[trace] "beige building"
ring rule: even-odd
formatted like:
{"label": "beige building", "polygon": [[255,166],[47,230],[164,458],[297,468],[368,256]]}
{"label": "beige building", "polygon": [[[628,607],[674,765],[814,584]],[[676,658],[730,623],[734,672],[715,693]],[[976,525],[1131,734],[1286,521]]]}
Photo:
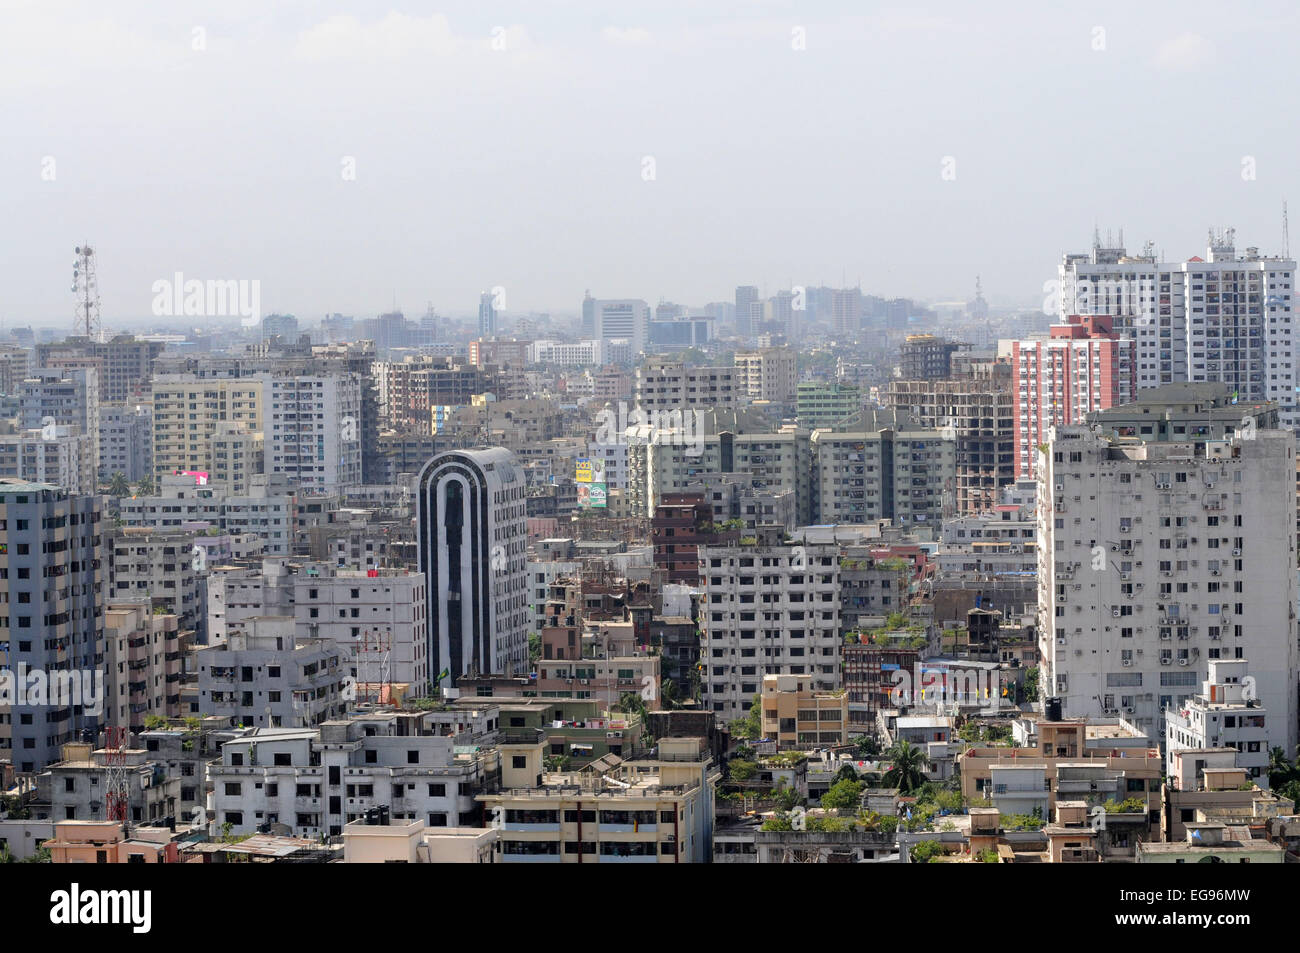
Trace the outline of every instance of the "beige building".
{"label": "beige building", "polygon": [[764,738],[775,739],[779,749],[846,744],[848,740],[848,694],[843,691],[817,691],[813,689],[811,676],[784,675],[765,675],[762,684],[762,734]]}
{"label": "beige building", "polygon": [[251,430],[245,421],[226,421],[219,423],[211,440],[211,479],[225,487],[230,496],[246,496],[250,494],[253,476],[264,472],[264,434],[260,431]]}
{"label": "beige building", "polygon": [[794,350],[789,348],[767,348],[759,350],[735,353],[736,382],[738,393],[752,401],[769,401],[779,403],[790,403],[794,401],[796,392],[796,355]]}
{"label": "beige building", "polygon": [[255,378],[200,378],[191,374],[162,374],[153,381],[154,459],[155,480],[179,470],[209,471],[213,470],[212,443],[222,422],[243,422],[254,432],[262,430],[262,380]]}
{"label": "beige building", "polygon": [[455,827],[432,828],[417,820],[408,823],[368,824],[364,819],[347,823],[343,831],[344,863],[438,863],[479,864],[495,862],[498,830],[494,829]]}
{"label": "beige building", "polygon": [[540,739],[507,735],[501,746],[502,790],[481,796],[488,827],[498,831],[498,861],[506,863],[708,863],[711,856],[715,787],[721,775],[697,738],[661,738],[658,760],[626,761],[608,754],[575,773],[548,773],[543,770],[544,745]]}
{"label": "beige building", "polygon": [[144,730],[146,716],[177,718],[181,716],[180,691],[183,665],[181,643],[176,614],[154,614],[148,605],[110,604],[105,613],[105,664],[106,670],[104,715],[108,724],[126,728],[137,734]]}

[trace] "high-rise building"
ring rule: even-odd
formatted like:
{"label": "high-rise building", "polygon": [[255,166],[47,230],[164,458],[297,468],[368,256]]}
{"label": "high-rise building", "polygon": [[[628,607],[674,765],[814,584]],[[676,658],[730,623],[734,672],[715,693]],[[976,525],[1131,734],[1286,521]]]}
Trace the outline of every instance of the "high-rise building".
{"label": "high-rise building", "polygon": [[1114,330],[1136,341],[1137,386],[1144,389],[1166,383],[1223,381],[1244,400],[1273,400],[1280,405],[1284,426],[1296,426],[1296,344],[1293,333],[1295,260],[1260,255],[1257,248],[1247,248],[1243,256],[1237,256],[1232,228],[1211,234],[1206,257],[1179,262],[1160,262],[1150,242],[1139,256],[1128,256],[1121,234],[1119,243],[1104,248],[1096,237],[1090,254],[1066,254],[1060,267],[1058,313],[1062,319],[1072,314],[1114,316]]}
{"label": "high-rise building", "polygon": [[759,289],[755,286],[737,286],[735,293],[735,318],[737,335],[743,338],[750,337],[754,332],[755,326],[753,317],[754,311],[754,306],[760,304]]}
{"label": "high-rise building", "polygon": [[751,401],[766,401],[784,404],[792,403],[795,399],[797,358],[794,350],[789,348],[767,348],[758,350],[736,353],[734,359],[740,393]]}
{"label": "high-rise building", "polygon": [[863,299],[861,288],[833,289],[831,295],[831,328],[836,335],[852,337],[861,329],[863,313]]}
{"label": "high-rise building", "polygon": [[667,411],[683,411],[689,408],[705,408],[728,409],[735,407],[737,397],[736,368],[728,366],[722,367],[699,366],[672,359],[652,359],[636,369],[636,405],[646,410]]}
{"label": "high-rise building", "polygon": [[933,526],[936,532],[951,509],[955,481],[956,437],[952,428],[934,429],[922,428],[897,411],[863,411],[842,421],[832,429],[817,429],[811,435],[813,463],[812,495],[815,518],[821,524],[863,524],[886,518],[904,527]]}
{"label": "high-rise building", "polygon": [[255,378],[203,378],[194,373],[157,375],[153,383],[153,469],[156,480],[180,471],[208,471],[212,470],[211,441],[220,422],[243,422],[254,432],[262,429],[262,381]]}
{"label": "high-rise building", "polygon": [[494,295],[491,291],[481,292],[478,314],[479,339],[490,339],[498,333],[498,314],[495,306]]}
{"label": "high-rise building", "polygon": [[105,548],[101,533],[101,515],[98,497],[71,495],[55,485],[0,479],[0,574],[4,581],[4,614],[0,616],[0,639],[7,647],[5,666],[15,672],[39,673],[48,689],[43,700],[28,694],[9,706],[0,706],[0,742],[17,772],[37,772],[61,757],[61,745],[95,735],[103,722],[103,689]]}
{"label": "high-rise building", "polygon": [[419,568],[427,580],[428,671],[434,684],[450,688],[464,674],[519,674],[526,669],[528,658],[527,632],[530,617],[526,568],[527,529],[524,475],[507,449],[499,448],[447,451],[432,458],[418,476],[417,528]]}
{"label": "high-rise building", "polygon": [[887,384],[885,405],[905,411],[921,426],[930,428],[951,427],[956,437],[956,482],[955,511],[961,515],[988,512],[998,501],[999,488],[1014,482],[1014,402],[1010,364],[993,361],[971,361],[964,372],[943,380],[892,380]]}
{"label": "high-rise building", "polygon": [[1164,736],[1164,712],[1179,708],[1208,677],[1211,660],[1249,658],[1260,702],[1269,712],[1268,745],[1292,746],[1296,731],[1295,435],[1289,430],[1261,429],[1252,421],[1222,439],[1166,441],[1118,438],[1105,427],[1056,427],[1038,462],[1039,631],[1044,694],[1058,696],[1070,717],[1123,716],[1154,737]]}
{"label": "high-rise building", "polygon": [[627,341],[633,361],[645,350],[649,341],[650,307],[644,300],[636,299],[604,300],[596,300],[594,307],[595,338],[605,342],[622,340]]}
{"label": "high-rise building", "polygon": [[282,476],[301,493],[334,492],[344,486],[360,484],[362,475],[360,431],[361,403],[361,382],[357,374],[316,374],[267,374],[262,381],[264,469],[268,477]]}
{"label": "high-rise building", "polygon": [[33,366],[51,368],[96,368],[100,400],[111,402],[136,401],[149,396],[153,361],[164,351],[165,342],[157,340],[140,340],[126,333],[106,342],[96,341],[83,337],[72,337],[62,343],[37,344]]}
{"label": "high-rise building", "polygon": [[100,399],[98,370],[94,366],[78,368],[39,368],[32,370],[22,384],[20,425],[23,429],[35,430],[52,425],[72,428],[69,432],[88,435],[92,475],[98,472],[100,422],[99,417]]}
{"label": "high-rise building", "polygon": [[1136,396],[1136,343],[1130,339],[1122,339],[1113,329],[1113,317],[1070,315],[1064,324],[1051,327],[1049,339],[1011,342],[1011,361],[1016,382],[1015,423],[1015,478],[1032,478],[1038,445],[1044,442],[1052,426],[1082,423],[1088,413],[1131,402]]}
{"label": "high-rise building", "polygon": [[699,547],[700,575],[703,586],[700,609],[701,694],[704,704],[721,723],[746,714],[766,675],[805,675],[811,679],[811,690],[826,691],[840,689],[839,554],[836,545],[783,543],[784,529],[760,528],[754,544]]}
{"label": "high-rise building", "polygon": [[962,345],[933,335],[919,334],[908,336],[901,348],[900,357],[900,377],[906,380],[934,380],[948,377],[952,372],[951,361],[953,353],[959,350]]}

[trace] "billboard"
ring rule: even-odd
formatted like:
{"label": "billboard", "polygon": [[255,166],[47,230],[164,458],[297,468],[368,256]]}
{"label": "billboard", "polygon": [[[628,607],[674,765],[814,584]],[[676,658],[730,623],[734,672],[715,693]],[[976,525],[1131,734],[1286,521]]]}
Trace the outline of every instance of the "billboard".
{"label": "billboard", "polygon": [[607,508],[607,488],[605,483],[577,483],[577,499],[579,507],[588,508]]}

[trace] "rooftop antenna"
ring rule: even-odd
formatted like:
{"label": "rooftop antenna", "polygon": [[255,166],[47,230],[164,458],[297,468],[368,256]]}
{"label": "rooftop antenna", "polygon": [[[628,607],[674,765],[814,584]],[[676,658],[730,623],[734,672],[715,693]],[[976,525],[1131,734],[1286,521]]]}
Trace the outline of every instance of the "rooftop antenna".
{"label": "rooftop antenna", "polygon": [[77,309],[76,330],[93,341],[100,341],[100,306],[95,265],[94,249],[86,243],[75,248],[76,258],[73,267],[73,281],[72,290],[78,300]]}
{"label": "rooftop antenna", "polygon": [[107,820],[122,823],[124,835],[129,833],[129,789],[126,768],[127,729],[123,726],[106,726],[105,731],[105,807]]}
{"label": "rooftop antenna", "polygon": [[1287,204],[1284,199],[1282,211],[1282,229],[1283,251],[1283,257],[1289,259],[1289,232]]}

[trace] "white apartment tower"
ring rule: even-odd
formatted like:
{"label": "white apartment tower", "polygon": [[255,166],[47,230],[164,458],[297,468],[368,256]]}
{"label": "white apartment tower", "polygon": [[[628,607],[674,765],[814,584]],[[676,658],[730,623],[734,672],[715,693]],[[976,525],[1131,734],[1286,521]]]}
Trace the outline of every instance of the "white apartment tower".
{"label": "white apartment tower", "polygon": [[700,618],[702,701],[721,723],[745,715],[767,675],[803,675],[811,678],[813,690],[823,691],[841,688],[840,649],[839,553],[836,545],[782,544],[782,533],[763,528],[756,544],[719,547],[701,546],[699,556],[703,588]]}
{"label": "white apartment tower", "polygon": [[1219,381],[1229,384],[1242,400],[1274,400],[1280,405],[1284,427],[1296,426],[1296,345],[1293,333],[1294,304],[1293,295],[1294,260],[1261,256],[1256,248],[1247,248],[1241,257],[1236,254],[1233,229],[1211,233],[1206,258],[1195,257],[1182,262],[1160,262],[1150,242],[1140,255],[1129,256],[1122,242],[1105,248],[1097,238],[1090,254],[1067,254],[1060,265],[1057,310],[1062,321],[1069,315],[1114,315],[1116,331],[1137,341],[1137,388],[1184,381]]}
{"label": "white apartment tower", "polygon": [[1164,737],[1164,712],[1181,708],[1209,676],[1211,661],[1249,658],[1261,704],[1269,711],[1268,743],[1291,751],[1296,735],[1295,436],[1291,431],[1244,428],[1223,439],[1194,443],[1146,442],[1118,439],[1082,425],[1054,429],[1038,461],[1039,630],[1045,694],[1059,696],[1069,717],[1125,716],[1154,737]]}
{"label": "white apartment tower", "polygon": [[362,483],[360,434],[362,379],[356,374],[297,375],[291,374],[268,374],[262,381],[264,472],[269,475],[282,475],[302,494],[337,492],[340,487]]}

